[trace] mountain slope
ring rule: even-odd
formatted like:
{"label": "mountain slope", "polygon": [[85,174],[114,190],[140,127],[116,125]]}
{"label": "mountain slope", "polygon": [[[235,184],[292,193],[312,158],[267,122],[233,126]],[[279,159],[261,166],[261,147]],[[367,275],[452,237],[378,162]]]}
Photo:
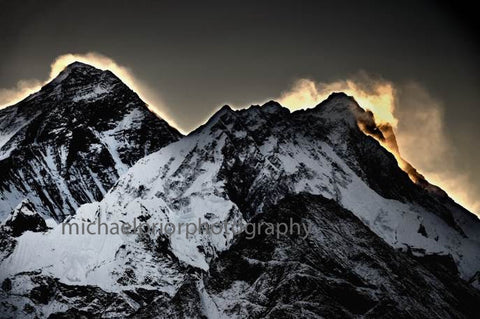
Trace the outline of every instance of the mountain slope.
{"label": "mountain slope", "polygon": [[4,219],[22,200],[28,198],[44,217],[61,221],[67,216],[75,212],[81,204],[100,200],[106,192],[126,170],[139,159],[180,138],[180,133],[149,111],[145,103],[110,71],[102,71],[85,64],[75,62],[68,66],[58,76],[39,91],[13,106],[0,110],[0,218]]}
{"label": "mountain slope", "polygon": [[[302,193],[284,198],[278,203],[252,219],[252,224],[259,228],[263,223],[286,224],[292,222],[308,226],[309,232],[276,235],[268,233],[264,227],[255,237],[242,233],[228,250],[221,253],[211,264],[208,272],[187,268],[181,270],[185,275],[179,276],[174,289],[169,291],[126,284],[122,291],[108,291],[92,285],[73,285],[45,276],[40,272],[21,273],[5,280],[0,291],[0,300],[9,300],[0,304],[0,312],[22,317],[75,318],[85,316],[151,318],[160,317],[181,318],[423,318],[476,318],[476,306],[480,300],[480,293],[446,269],[431,270],[422,259],[418,260],[412,255],[395,250],[376,235],[349,211],[342,208],[334,201],[321,196]],[[162,268],[182,268],[172,263],[160,262]],[[140,269],[144,269],[142,264],[132,263]]]}
{"label": "mountain slope", "polygon": [[211,265],[209,274],[203,279],[204,285],[203,295],[208,296],[219,311],[232,317],[277,318],[351,318],[359,317],[372,318],[427,318],[438,317],[473,318],[475,314],[475,305],[480,299],[480,292],[455,279],[444,280],[407,255],[394,250],[366,227],[350,212],[342,208],[333,200],[306,194],[285,197],[275,206],[254,218],[255,224],[270,223],[289,223],[290,218],[296,222],[310,225],[310,231],[306,240],[295,234],[278,237],[265,231],[251,240],[245,234]]}

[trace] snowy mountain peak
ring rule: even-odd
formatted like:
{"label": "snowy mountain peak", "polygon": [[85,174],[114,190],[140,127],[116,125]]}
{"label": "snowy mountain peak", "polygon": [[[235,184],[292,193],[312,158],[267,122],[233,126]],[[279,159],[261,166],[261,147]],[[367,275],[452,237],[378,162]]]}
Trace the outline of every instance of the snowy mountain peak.
{"label": "snowy mountain peak", "polygon": [[235,112],[234,111],[231,106],[230,106],[226,104],[222,106],[212,117],[213,118],[220,116],[224,115],[222,114],[227,114]]}
{"label": "snowy mountain peak", "polygon": [[71,63],[64,69],[71,69],[69,70],[78,69],[91,70],[93,69],[98,70],[97,68],[93,67],[94,66],[82,62],[76,61]]}
{"label": "snowy mountain peak", "polygon": [[68,214],[73,214],[79,205],[101,199],[104,193],[114,184],[118,177],[139,159],[179,138],[182,134],[151,112],[139,96],[110,71],[103,71],[84,63],[74,62],[66,67],[58,76],[36,93],[16,104],[0,111],[0,220],[26,198],[31,200],[42,216],[60,221]]}
{"label": "snowy mountain peak", "polygon": [[311,110],[319,115],[323,118],[332,121],[338,121],[348,123],[350,126],[355,127],[359,118],[363,118],[366,116],[373,118],[372,114],[365,111],[361,108],[353,97],[349,96],[342,92],[337,92],[329,95],[327,99],[323,101]]}
{"label": "snowy mountain peak", "polygon": [[68,93],[73,100],[91,97],[94,98],[109,93],[114,89],[126,88],[126,85],[116,76],[111,72],[107,70],[104,71],[87,64],[79,62],[75,62],[70,64],[58,74],[58,76],[44,86],[39,93],[56,98],[60,98],[69,97],[64,93]]}
{"label": "snowy mountain peak", "polygon": [[270,100],[261,106],[261,110],[264,112],[271,113],[284,113],[282,114],[290,113],[289,109],[284,107],[279,103],[276,101]]}
{"label": "snowy mountain peak", "polygon": [[350,96],[343,92],[333,92],[327,97],[326,101],[332,100],[335,99],[344,99],[353,100],[355,99],[351,96]]}

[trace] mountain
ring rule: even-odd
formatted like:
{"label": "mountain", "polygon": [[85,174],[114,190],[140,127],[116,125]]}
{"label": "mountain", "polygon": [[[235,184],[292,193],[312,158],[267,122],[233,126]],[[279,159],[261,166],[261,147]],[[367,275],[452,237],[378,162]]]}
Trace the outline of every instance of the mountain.
{"label": "mountain", "polygon": [[[151,231],[67,234],[65,223],[45,232],[26,232],[15,238],[7,236],[4,240],[10,248],[0,265],[2,288],[0,298],[3,311],[26,317],[35,315],[54,318],[88,315],[118,317],[132,316],[146,318],[160,316],[201,318],[352,317],[428,318],[433,317],[475,318],[474,305],[480,302],[478,278],[480,267],[480,220],[454,202],[442,191],[420,177],[416,184],[399,166],[395,158],[377,140],[387,138],[376,125],[372,114],[363,110],[352,98],[336,92],[313,109],[291,112],[274,101],[235,111],[225,105],[203,125],[187,136],[141,159],[122,176],[100,201],[83,205],[67,221],[69,226],[94,224],[95,228],[143,222],[157,230],[168,223],[180,228],[169,235]],[[250,239],[240,228],[283,223],[290,219],[307,226],[309,231],[279,236],[264,231]],[[215,231],[186,233],[187,223],[222,225]]]}
{"label": "mountain", "polygon": [[15,105],[0,110],[0,219],[3,220],[23,199],[28,199],[40,215],[59,222],[76,211],[81,204],[101,200],[105,193],[128,168],[141,158],[180,138],[181,134],[151,112],[143,101],[118,78],[109,71],[103,71],[82,63],[76,62],[67,66],[58,76],[35,93]]}

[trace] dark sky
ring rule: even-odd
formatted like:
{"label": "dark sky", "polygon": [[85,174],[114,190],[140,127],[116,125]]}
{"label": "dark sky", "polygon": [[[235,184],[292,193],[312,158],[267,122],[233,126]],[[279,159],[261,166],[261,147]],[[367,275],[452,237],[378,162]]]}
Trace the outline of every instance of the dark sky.
{"label": "dark sky", "polygon": [[13,87],[18,80],[31,78],[46,79],[50,64],[60,54],[96,52],[112,58],[120,64],[130,67],[137,77],[157,90],[171,109],[170,114],[187,129],[191,129],[222,104],[242,105],[272,97],[289,88],[295,79],[307,77],[319,81],[332,81],[346,78],[362,70],[397,83],[416,81],[444,105],[446,130],[461,159],[461,165],[480,181],[478,141],[480,137],[480,93],[479,36],[474,32],[475,10],[456,0],[453,4],[428,1],[252,1],[193,1],[189,2],[175,1],[0,1],[0,88]]}

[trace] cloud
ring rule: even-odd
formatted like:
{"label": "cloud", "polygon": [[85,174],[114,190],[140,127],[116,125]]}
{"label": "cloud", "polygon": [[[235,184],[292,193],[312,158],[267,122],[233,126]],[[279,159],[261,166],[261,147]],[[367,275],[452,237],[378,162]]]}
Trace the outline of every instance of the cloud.
{"label": "cloud", "polygon": [[468,173],[462,170],[459,164],[460,160],[455,156],[456,152],[445,131],[442,103],[431,96],[420,84],[413,82],[399,84],[377,77],[373,77],[363,72],[348,79],[330,82],[316,82],[310,79],[298,79],[289,90],[283,92],[277,99],[281,104],[293,110],[298,109],[313,107],[328,97],[329,93],[342,91],[354,97],[361,107],[374,113],[377,124],[390,124],[395,133],[401,157],[411,164],[431,183],[441,187],[456,201],[476,214],[480,213],[480,201],[476,198],[478,187],[469,177]]}
{"label": "cloud", "polygon": [[296,109],[306,108],[315,106],[329,96],[333,92],[342,92],[354,96],[356,100],[363,108],[371,110],[375,115],[377,122],[382,123],[389,123],[396,128],[397,120],[393,115],[395,104],[395,89],[392,83],[381,79],[375,79],[362,72],[356,76],[349,79],[325,83],[321,82],[315,82],[309,79],[299,79],[290,90],[283,92],[277,100],[283,105],[293,110]]}
{"label": "cloud", "polygon": [[394,114],[398,120],[397,135],[398,144],[403,156],[423,173],[432,184],[439,185],[457,201],[475,213],[480,214],[480,202],[477,196],[479,186],[470,178],[469,174],[460,167],[461,159],[457,157],[458,152],[448,137],[444,124],[444,108],[441,102],[432,97],[427,90],[417,83],[411,82],[402,85],[397,91],[397,107]]}
{"label": "cloud", "polygon": [[15,87],[11,88],[0,88],[0,109],[18,102],[30,94],[36,92],[41,86],[42,82],[34,79],[28,80],[22,80],[18,81]]}
{"label": "cloud", "polygon": [[149,105],[149,108],[159,116],[167,121],[171,125],[180,130],[182,130],[169,114],[169,110],[157,92],[141,80],[134,76],[133,72],[128,68],[119,64],[112,59],[97,53],[91,52],[84,54],[67,54],[59,56],[52,62],[50,73],[48,79],[43,81],[38,79],[22,80],[17,83],[16,87],[7,89],[0,89],[0,109],[7,106],[12,105],[20,101],[28,95],[37,91],[44,85],[52,80],[68,65],[76,61],[82,62],[103,70],[110,70],[118,77],[129,87],[139,95],[141,99]]}

